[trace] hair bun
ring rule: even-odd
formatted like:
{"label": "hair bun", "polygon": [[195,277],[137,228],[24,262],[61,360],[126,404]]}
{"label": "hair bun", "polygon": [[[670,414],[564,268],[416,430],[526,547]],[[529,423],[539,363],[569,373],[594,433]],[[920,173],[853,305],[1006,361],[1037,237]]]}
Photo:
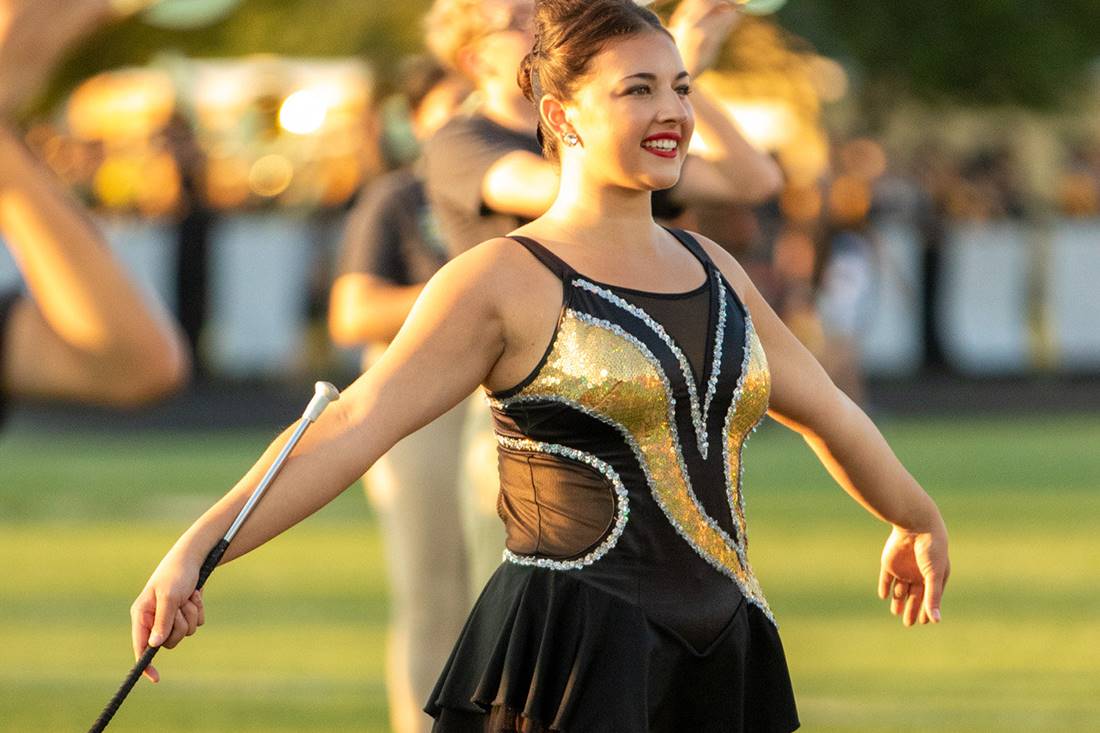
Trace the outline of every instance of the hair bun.
{"label": "hair bun", "polygon": [[523,58],[517,74],[517,82],[525,98],[534,103],[536,102],[532,80],[532,75],[534,71],[535,57],[536,53],[534,49]]}

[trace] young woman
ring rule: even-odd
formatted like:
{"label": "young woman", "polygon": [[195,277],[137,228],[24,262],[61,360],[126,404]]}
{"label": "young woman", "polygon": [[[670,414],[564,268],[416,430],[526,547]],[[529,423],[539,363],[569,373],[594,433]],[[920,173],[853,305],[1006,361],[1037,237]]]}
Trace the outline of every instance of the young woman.
{"label": "young woman", "polygon": [[[838,390],[763,301],[738,263],[706,238],[661,228],[651,219],[650,192],[675,184],[693,126],[689,81],[674,43],[653,14],[628,0],[555,0],[539,3],[535,47],[522,66],[521,84],[537,107],[545,153],[561,164],[561,192],[549,211],[510,237],[488,240],[449,263],[430,281],[389,351],[316,424],[228,550],[226,560],[243,554],[326,504],[397,440],[455,405],[479,384],[488,390],[500,446],[501,501],[508,536],[506,556],[472,612],[427,706],[438,731],[791,731],[799,725],[775,619],[749,563],[740,477],[741,445],[765,412],[803,434],[841,486],[892,528],[883,551],[878,591],[907,624],[939,621],[941,594],[949,573],[946,528],[935,504],[903,468],[868,418]],[[185,533],[156,569],[132,608],[135,654],[148,644],[173,646],[203,623],[203,607],[194,589],[200,562],[226,529],[280,446],[279,439],[239,484]]]}

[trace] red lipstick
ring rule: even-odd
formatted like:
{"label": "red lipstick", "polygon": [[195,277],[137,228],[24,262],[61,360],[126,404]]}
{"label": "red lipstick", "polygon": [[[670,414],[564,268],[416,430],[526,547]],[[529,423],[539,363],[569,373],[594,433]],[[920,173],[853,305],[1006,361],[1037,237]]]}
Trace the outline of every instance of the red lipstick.
{"label": "red lipstick", "polygon": [[[678,133],[669,131],[665,132],[657,133],[648,137],[643,140],[642,147],[649,152],[660,157],[669,159],[678,157],[680,144],[682,140],[682,136]],[[672,144],[667,143],[662,143],[658,141],[671,141]]]}

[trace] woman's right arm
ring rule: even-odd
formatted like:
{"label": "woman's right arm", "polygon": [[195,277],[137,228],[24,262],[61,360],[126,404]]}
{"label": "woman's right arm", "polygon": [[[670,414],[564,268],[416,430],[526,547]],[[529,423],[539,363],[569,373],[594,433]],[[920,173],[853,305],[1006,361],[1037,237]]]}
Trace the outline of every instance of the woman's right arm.
{"label": "woman's right arm", "polygon": [[[361,476],[368,467],[399,440],[460,403],[483,382],[504,350],[505,332],[499,300],[508,290],[504,276],[507,264],[491,243],[471,250],[448,264],[428,283],[398,335],[378,363],[349,386],[306,433],[225,554],[223,562],[247,553],[325,505]],[[201,564],[207,553],[222,537],[289,435],[289,427],[235,486],[184,533],[160,563],[131,609],[134,655],[141,656],[146,646],[173,646],[195,630],[201,615],[201,601],[192,596]],[[157,672],[150,667],[149,677],[157,680]]]}

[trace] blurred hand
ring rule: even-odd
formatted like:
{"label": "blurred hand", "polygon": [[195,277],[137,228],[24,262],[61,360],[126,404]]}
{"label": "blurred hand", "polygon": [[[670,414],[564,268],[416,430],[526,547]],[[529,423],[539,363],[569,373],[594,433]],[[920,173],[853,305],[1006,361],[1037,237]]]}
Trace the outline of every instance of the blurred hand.
{"label": "blurred hand", "polygon": [[[132,638],[135,659],[141,658],[147,647],[160,646],[170,649],[175,647],[182,639],[195,633],[198,627],[205,623],[205,615],[201,591],[194,590],[198,580],[198,566],[193,563],[177,561],[170,553],[156,569],[143,590],[131,606]],[[151,664],[143,674],[155,683],[160,681],[159,673]]]}
{"label": "blurred hand", "polygon": [[0,0],[0,117],[14,114],[42,89],[57,62],[70,50],[75,43],[103,25],[112,18],[132,13],[152,3],[148,0]]}
{"label": "blurred hand", "polygon": [[939,529],[922,533],[906,531],[895,526],[887,540],[882,555],[878,590],[879,598],[890,600],[892,614],[901,615],[904,625],[910,626],[917,622],[923,624],[940,622],[942,594],[950,573],[946,531],[941,525]]}
{"label": "blurred hand", "polygon": [[683,0],[669,19],[669,29],[675,40],[685,64],[685,68],[694,78],[711,67],[715,62],[719,52],[732,31],[740,21],[741,15],[738,6],[729,0]]}

